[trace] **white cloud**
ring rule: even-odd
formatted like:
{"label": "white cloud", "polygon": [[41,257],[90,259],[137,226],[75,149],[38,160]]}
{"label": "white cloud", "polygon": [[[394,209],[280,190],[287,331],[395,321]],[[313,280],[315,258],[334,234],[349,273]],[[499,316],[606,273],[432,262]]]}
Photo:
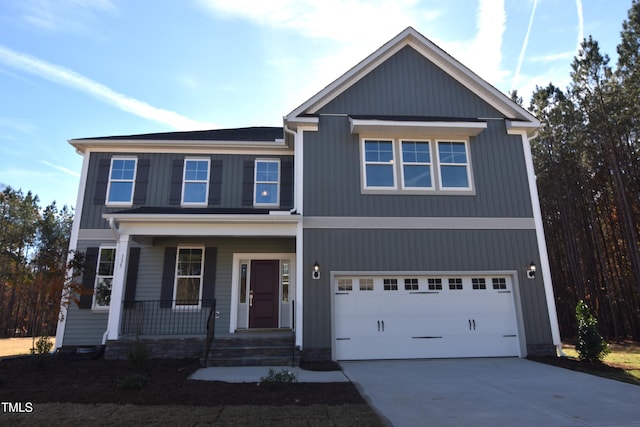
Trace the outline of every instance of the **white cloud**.
{"label": "white cloud", "polygon": [[31,122],[27,120],[14,118],[10,117],[4,117],[0,116],[0,128],[7,128],[11,130],[16,131],[27,134],[33,135],[36,133],[36,129],[35,125]]}
{"label": "white cloud", "polygon": [[17,52],[0,45],[0,62],[11,67],[81,91],[118,108],[136,115],[168,126],[177,130],[189,130],[210,129],[216,127],[214,124],[202,122],[190,119],[175,112],[155,107],[136,99],[117,92],[99,83],[72,71],[28,55]]}
{"label": "white cloud", "polygon": [[580,50],[584,37],[584,22],[582,2],[581,0],[576,0],[576,5],[578,21],[577,34],[577,41],[576,54]]}
{"label": "white cloud", "polygon": [[117,9],[111,0],[23,0],[22,5],[25,10],[24,19],[30,24],[45,30],[52,31],[59,31],[86,35],[95,33],[94,25],[98,17],[96,14],[106,12],[112,13]]}
{"label": "white cloud", "polygon": [[563,52],[559,53],[553,53],[545,55],[540,55],[527,58],[529,62],[540,63],[546,63],[553,62],[561,60],[565,61],[570,60],[575,56],[575,52]]}
{"label": "white cloud", "polygon": [[71,176],[79,178],[80,174],[72,170],[62,166],[54,164],[50,162],[43,160],[42,159],[41,163],[55,169],[60,171]]}

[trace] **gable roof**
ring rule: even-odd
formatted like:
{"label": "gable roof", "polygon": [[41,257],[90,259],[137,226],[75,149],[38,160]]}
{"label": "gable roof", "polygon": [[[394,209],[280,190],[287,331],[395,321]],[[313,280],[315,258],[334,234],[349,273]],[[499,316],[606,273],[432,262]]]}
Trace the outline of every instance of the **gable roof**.
{"label": "gable roof", "polygon": [[421,34],[412,27],[409,27],[395,37],[380,48],[284,117],[285,122],[293,124],[300,123],[306,123],[323,107],[343,93],[367,75],[385,61],[405,47],[410,46],[461,84],[501,113],[510,120],[509,126],[526,128],[529,134],[541,125],[538,119],[525,109],[513,101],[506,95],[491,85]]}

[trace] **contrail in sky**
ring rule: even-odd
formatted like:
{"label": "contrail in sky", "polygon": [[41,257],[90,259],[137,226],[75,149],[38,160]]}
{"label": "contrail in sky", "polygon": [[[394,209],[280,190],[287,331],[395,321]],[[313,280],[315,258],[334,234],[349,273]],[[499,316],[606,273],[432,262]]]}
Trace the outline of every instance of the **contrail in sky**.
{"label": "contrail in sky", "polygon": [[[520,53],[516,69],[512,83],[511,90],[517,87],[516,86],[517,82],[519,78],[520,72],[528,42],[532,27],[534,17],[537,6],[538,0],[534,0],[533,6],[529,21],[528,27],[523,43]],[[581,0],[575,0],[579,3]]]}
{"label": "contrail in sky", "polygon": [[576,53],[580,50],[584,37],[584,22],[582,2],[581,0],[576,0],[576,6],[578,18],[578,31],[577,44]]}
{"label": "contrail in sky", "polygon": [[0,63],[11,67],[81,91],[118,108],[136,115],[168,126],[174,129],[183,131],[194,130],[213,129],[215,125],[190,119],[175,112],[154,107],[144,102],[117,92],[106,86],[65,68],[13,50],[0,45]]}

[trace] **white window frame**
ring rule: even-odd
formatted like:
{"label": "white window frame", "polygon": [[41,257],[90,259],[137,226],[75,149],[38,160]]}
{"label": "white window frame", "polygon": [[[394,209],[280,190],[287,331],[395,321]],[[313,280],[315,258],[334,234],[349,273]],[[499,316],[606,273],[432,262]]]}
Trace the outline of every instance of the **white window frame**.
{"label": "white window frame", "polygon": [[[211,167],[211,158],[197,158],[185,158],[183,165],[183,175],[182,186],[181,205],[183,206],[207,206],[208,204],[209,187]],[[185,202],[184,198],[185,196],[185,189],[188,183],[205,183],[205,194],[204,201],[200,202]],[[187,170],[187,161],[206,162],[207,166],[206,171],[207,171],[207,175],[205,180],[191,180],[186,178]]]}
{"label": "white window frame", "polygon": [[[253,202],[254,206],[259,207],[278,207],[280,204],[281,173],[281,166],[280,159],[266,158],[255,159],[254,166],[254,195]],[[259,184],[273,184],[273,181],[258,181],[258,163],[276,163],[278,170],[278,176],[276,184],[276,203],[259,203],[257,200],[258,196],[257,192]]]}
{"label": "white window frame", "polygon": [[[452,195],[475,195],[469,140],[457,138],[411,138],[403,137],[391,138],[368,135],[360,137],[360,153],[361,187],[362,194],[417,194]],[[394,187],[367,186],[366,165],[376,163],[366,161],[365,145],[366,141],[391,141],[393,149],[393,165]],[[405,164],[429,165],[431,173],[431,187],[405,187],[404,168]],[[402,155],[402,142],[429,142],[430,163],[423,163],[403,162]],[[465,148],[466,163],[440,163],[439,142],[448,143],[463,143]],[[468,187],[446,187],[442,186],[441,166],[450,166],[465,167]],[[398,184],[398,175],[402,181]]]}
{"label": "white window frame", "polygon": [[[94,290],[93,294],[92,307],[93,310],[109,310],[110,305],[99,305],[96,298],[97,294],[97,287],[101,280],[106,279],[111,279],[111,292],[113,289],[113,283],[115,268],[116,258],[117,260],[116,246],[110,245],[106,245],[104,246],[100,246],[96,263],[95,270],[95,276],[93,290]],[[113,265],[113,270],[110,275],[100,275],[100,264],[103,252],[103,250],[114,250]]]}
{"label": "white window frame", "polygon": [[[438,178],[439,180],[438,187],[445,191],[470,191],[473,187],[471,179],[471,167],[469,146],[467,140],[451,139],[437,139],[435,144],[438,166]],[[466,171],[467,183],[467,187],[445,187],[442,181],[442,166],[451,166],[460,167],[464,166]],[[440,143],[462,143],[465,149],[466,163],[453,163],[443,162],[440,158],[440,151],[439,149]]]}
{"label": "white window frame", "polygon": [[[176,259],[174,275],[173,297],[172,308],[176,310],[195,310],[201,308],[204,277],[205,251],[205,247],[202,245],[183,245],[177,247]],[[200,283],[199,282],[198,304],[186,305],[176,305],[178,281],[182,278],[198,278]],[[179,263],[181,250],[189,250],[191,249],[196,249],[201,250],[202,255],[200,269],[200,275],[179,275]]]}
{"label": "white window frame", "polygon": [[[409,191],[417,191],[434,190],[435,188],[434,164],[433,149],[433,142],[428,139],[399,139],[398,144],[399,154],[400,172],[402,179],[402,189]],[[404,172],[404,166],[428,166],[430,173],[430,177],[431,185],[428,187],[407,187]],[[429,162],[404,162],[403,155],[402,147],[405,142],[427,143],[429,148]]]}
{"label": "white window frame", "polygon": [[[105,205],[110,206],[131,206],[133,203],[133,199],[135,191],[135,186],[137,174],[137,157],[120,157],[116,156],[111,158],[111,161],[109,171],[107,192]],[[113,171],[114,161],[134,161],[134,166],[133,177],[130,179],[113,179],[112,176]],[[128,201],[110,201],[111,195],[112,183],[126,183],[131,181],[131,192],[130,197]]]}
{"label": "white window frame", "polygon": [[[363,137],[361,140],[361,156],[362,162],[361,166],[362,174],[362,180],[363,188],[367,190],[384,191],[390,191],[397,190],[397,175],[396,166],[397,162],[396,160],[397,156],[396,152],[397,148],[396,140],[392,138],[385,138]],[[391,163],[393,175],[393,186],[367,186],[367,165],[389,165],[389,162],[384,162],[366,161],[366,142],[390,142],[392,146],[392,158]]]}

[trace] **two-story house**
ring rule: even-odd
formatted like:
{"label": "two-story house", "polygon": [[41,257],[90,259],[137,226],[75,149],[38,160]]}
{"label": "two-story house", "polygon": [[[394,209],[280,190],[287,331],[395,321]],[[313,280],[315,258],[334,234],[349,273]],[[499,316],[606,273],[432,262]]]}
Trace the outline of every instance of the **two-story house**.
{"label": "two-story house", "polygon": [[412,28],[408,28],[286,116],[282,128],[248,128],[73,139],[70,143],[84,158],[71,248],[86,253],[87,267],[80,281],[86,290],[78,305],[69,305],[58,327],[57,348],[106,344],[107,351],[137,337],[155,343],[155,357],[201,356],[203,341],[214,298],[219,315],[215,323],[216,340],[248,335],[270,337],[275,331],[291,334],[303,358],[336,360],[402,358],[514,356],[553,352],[560,339],[529,141],[540,127],[537,119]]}

